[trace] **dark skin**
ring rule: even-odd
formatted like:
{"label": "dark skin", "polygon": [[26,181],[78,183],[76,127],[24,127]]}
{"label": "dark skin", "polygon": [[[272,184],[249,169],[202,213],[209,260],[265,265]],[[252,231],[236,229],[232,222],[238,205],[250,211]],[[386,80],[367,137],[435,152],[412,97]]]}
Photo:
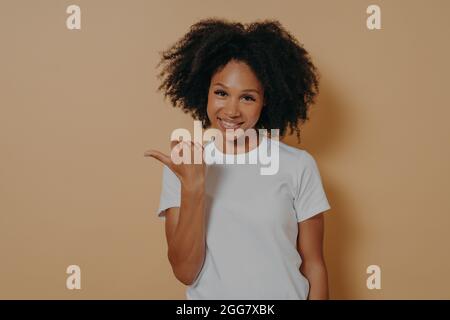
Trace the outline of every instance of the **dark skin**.
{"label": "dark skin", "polygon": [[310,289],[308,299],[311,300],[329,300],[328,275],[323,253],[324,216],[323,218],[323,212],[313,217],[299,223],[298,224],[299,234],[297,242],[297,249],[302,259],[302,264],[300,268],[301,273],[307,278],[310,284]]}
{"label": "dark skin", "polygon": [[243,131],[254,128],[259,118],[264,102],[264,91],[262,86],[248,65],[244,63],[232,60],[221,70],[220,70],[212,77],[208,95],[207,113],[211,123],[211,128],[219,129],[224,137],[224,144],[216,143],[217,147],[222,151],[229,149],[232,143],[234,146],[235,153],[249,152],[249,143],[245,140],[245,152],[243,141],[237,137],[227,137],[223,122],[230,124],[237,124]]}
{"label": "dark skin", "polygon": [[[175,274],[179,280],[188,285],[193,282],[201,269],[205,252],[204,248],[205,234],[203,203],[205,171],[204,164],[186,164],[174,165],[169,156],[155,150],[150,150],[145,154],[151,156],[169,166],[180,179],[182,186],[182,208],[170,208],[166,210],[166,220],[165,224],[166,236],[169,248],[169,259]],[[243,62],[231,60],[224,68],[213,75],[208,95],[207,113],[212,127],[221,130],[225,136],[225,130],[220,121],[228,120],[228,125],[235,124],[244,130],[253,128],[257,122],[264,104],[264,93],[261,84],[249,66]],[[324,219],[322,213],[298,223],[299,235],[297,241],[297,249],[302,259],[300,271],[309,281],[310,287],[308,299],[329,299],[328,286],[328,276],[323,254]],[[217,147],[226,153],[227,145],[233,143],[242,149],[235,148],[236,153],[244,152],[244,145],[240,145],[238,139],[224,139],[223,144],[216,143]],[[191,142],[183,142],[191,145],[193,155],[194,148],[203,148]],[[249,145],[245,140],[245,152],[249,152]],[[200,223],[188,223],[191,217]]]}

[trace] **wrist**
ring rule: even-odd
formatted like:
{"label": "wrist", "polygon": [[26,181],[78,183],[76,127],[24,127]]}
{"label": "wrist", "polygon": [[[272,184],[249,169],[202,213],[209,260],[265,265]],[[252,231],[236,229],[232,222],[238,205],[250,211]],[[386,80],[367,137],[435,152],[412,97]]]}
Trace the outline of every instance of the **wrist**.
{"label": "wrist", "polygon": [[204,184],[205,184],[203,179],[197,179],[194,181],[181,181],[181,187],[184,192],[193,193],[203,193],[205,188]]}

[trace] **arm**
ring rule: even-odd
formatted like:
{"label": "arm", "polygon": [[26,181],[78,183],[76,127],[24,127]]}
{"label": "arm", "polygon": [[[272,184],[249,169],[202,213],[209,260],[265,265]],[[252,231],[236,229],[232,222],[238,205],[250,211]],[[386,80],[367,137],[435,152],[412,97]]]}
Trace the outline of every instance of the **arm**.
{"label": "arm", "polygon": [[179,281],[186,285],[192,284],[198,275],[203,265],[205,254],[205,233],[206,226],[204,210],[204,188],[203,183],[199,183],[199,187],[187,186],[182,183],[181,192],[181,201],[180,208],[170,208],[166,210],[166,219],[165,228],[168,247],[168,258],[171,264],[174,274]]}
{"label": "arm", "polygon": [[[179,143],[172,140],[171,145],[172,151],[170,156],[155,150],[150,150],[144,155],[153,157],[165,164],[176,174],[179,179],[181,184],[180,207],[174,207],[166,209],[166,213],[165,229],[168,248],[168,258],[175,276],[180,281],[185,285],[189,285],[193,283],[197,277],[203,265],[205,256],[206,238],[206,224],[204,208],[205,178],[205,162],[197,164],[192,158],[195,152],[202,154],[203,148],[201,144],[190,141],[184,141]],[[176,164],[172,162],[172,155],[180,151],[184,152],[190,151],[191,162]]]}
{"label": "arm", "polygon": [[328,284],[328,278],[327,271],[323,255],[323,245],[324,223],[323,213],[320,213],[311,218],[298,223],[299,231],[297,246],[297,248],[302,259],[302,263],[299,271],[307,278],[310,284],[310,289],[308,299],[313,300],[317,300],[321,299],[325,300],[329,299]]}

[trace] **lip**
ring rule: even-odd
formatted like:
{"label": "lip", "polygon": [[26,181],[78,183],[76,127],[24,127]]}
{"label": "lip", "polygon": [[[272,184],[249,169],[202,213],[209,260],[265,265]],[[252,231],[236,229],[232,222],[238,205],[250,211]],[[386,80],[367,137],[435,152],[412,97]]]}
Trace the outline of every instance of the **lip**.
{"label": "lip", "polygon": [[240,122],[230,121],[225,119],[223,120],[219,117],[217,117],[219,125],[224,129],[236,129],[240,127],[244,122]]}

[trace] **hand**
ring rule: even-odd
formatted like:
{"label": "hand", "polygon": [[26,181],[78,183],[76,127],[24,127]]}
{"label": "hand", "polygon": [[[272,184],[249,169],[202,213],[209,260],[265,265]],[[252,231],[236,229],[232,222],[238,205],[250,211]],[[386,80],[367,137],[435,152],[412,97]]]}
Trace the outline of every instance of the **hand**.
{"label": "hand", "polygon": [[[170,168],[175,175],[179,178],[181,183],[185,186],[197,188],[203,185],[205,178],[205,163],[203,159],[204,146],[198,142],[188,141],[175,141],[171,141],[171,157],[159,151],[151,149],[145,152],[143,156],[149,156],[158,160]],[[173,161],[177,157],[185,158],[183,156],[184,152],[190,152],[190,156],[186,159],[188,163],[184,163],[182,162],[178,164]],[[199,164],[194,163],[194,153],[198,153],[200,156],[201,163]]]}

